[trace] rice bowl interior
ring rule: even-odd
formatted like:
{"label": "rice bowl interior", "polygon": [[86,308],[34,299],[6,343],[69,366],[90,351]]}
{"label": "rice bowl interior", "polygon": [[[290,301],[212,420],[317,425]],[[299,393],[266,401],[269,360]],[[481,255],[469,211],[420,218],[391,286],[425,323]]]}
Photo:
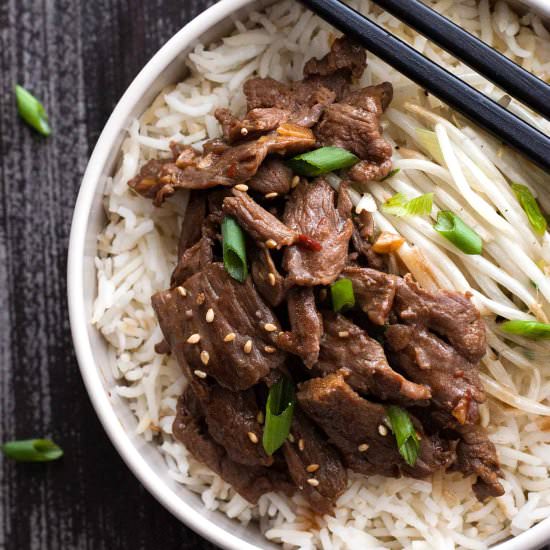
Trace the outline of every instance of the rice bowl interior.
{"label": "rice bowl interior", "polygon": [[[272,493],[262,496],[256,506],[252,506],[219,477],[194,459],[171,434],[177,400],[187,383],[174,359],[155,353],[154,345],[163,339],[150,303],[151,294],[166,287],[175,264],[180,222],[188,199],[182,191],[160,209],[133,193],[126,184],[147,160],[167,156],[170,140],[200,147],[205,140],[219,136],[220,128],[212,113],[218,107],[230,107],[233,112],[244,113],[243,81],[256,74],[284,81],[300,79],[305,61],[326,54],[334,37],[334,30],[294,2],[284,1],[235,24],[235,30],[221,42],[197,47],[189,56],[190,77],[164,90],[140,118],[132,122],[122,149],[120,166],[104,190],[108,224],[98,238],[96,265],[99,286],[91,320],[109,343],[110,367],[117,382],[116,393],[126,399],[138,422],[136,432],[160,447],[170,477],[200,495],[206,509],[217,510],[245,524],[256,521],[267,539],[292,547],[313,548],[485,548],[524,531],[548,515],[550,503],[550,438],[545,417],[550,415],[547,364],[550,345],[499,333],[494,318],[547,321],[550,310],[550,280],[545,269],[550,263],[550,238],[533,234],[528,221],[509,188],[509,179],[528,186],[548,213],[550,198],[543,188],[545,176],[453,113],[373,56],[358,86],[392,81],[396,95],[383,120],[385,134],[398,149],[394,153],[394,167],[401,171],[383,184],[373,182],[353,195],[354,202],[372,210],[398,191],[412,197],[434,191],[436,206],[458,209],[488,244],[479,259],[458,254],[433,237],[421,220],[390,217],[377,210],[373,213],[379,227],[399,233],[409,241],[399,252],[401,261],[424,287],[469,291],[487,322],[490,352],[483,360],[482,380],[491,400],[481,408],[482,420],[496,446],[504,475],[505,495],[481,505],[471,494],[471,481],[458,474],[436,474],[431,481],[350,475],[350,485],[338,501],[335,516],[314,517],[304,499]],[[500,1],[491,10],[487,2],[466,1],[437,4],[444,13],[545,79],[550,71],[550,36],[536,16],[519,17]],[[509,99],[475,74],[365,1],[353,5],[496,99],[509,103]],[[507,106],[549,134],[549,124],[512,101]]]}

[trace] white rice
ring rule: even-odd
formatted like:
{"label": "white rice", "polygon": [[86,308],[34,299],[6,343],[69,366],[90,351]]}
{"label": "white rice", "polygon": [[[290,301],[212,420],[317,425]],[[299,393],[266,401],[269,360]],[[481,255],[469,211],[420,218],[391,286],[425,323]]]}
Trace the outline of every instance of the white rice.
{"label": "white rice", "polygon": [[[507,318],[547,320],[550,316],[550,235],[535,236],[505,177],[529,186],[548,210],[550,197],[542,192],[545,175],[464,120],[372,55],[360,85],[389,80],[395,87],[395,99],[384,121],[386,136],[400,147],[393,158],[401,171],[383,184],[374,183],[352,195],[355,203],[374,213],[379,228],[402,233],[409,241],[398,251],[405,265],[425,287],[470,290],[487,321],[490,348],[483,362],[483,380],[490,399],[482,408],[482,420],[496,445],[503,468],[505,495],[481,505],[471,491],[472,480],[455,473],[437,473],[431,481],[359,476],[350,472],[349,488],[339,499],[334,517],[315,518],[303,497],[267,494],[253,507],[210,470],[193,459],[171,433],[176,401],[187,383],[174,359],[153,352],[162,337],[149,299],[153,293],[167,287],[174,263],[177,239],[188,196],[181,191],[160,209],[130,191],[126,183],[146,160],[166,155],[171,140],[201,147],[204,141],[221,134],[213,113],[218,106],[242,113],[245,105],[241,84],[252,75],[287,80],[299,79],[307,58],[326,54],[335,31],[292,0],[285,0],[236,24],[232,35],[208,46],[199,45],[189,57],[190,77],[162,92],[140,119],[133,122],[123,145],[119,170],[104,189],[108,224],[98,239],[97,267],[98,289],[92,320],[109,343],[112,373],[119,382],[117,393],[125,398],[138,420],[137,432],[158,444],[173,479],[200,494],[207,509],[218,510],[244,523],[257,520],[266,537],[289,548],[355,549],[374,548],[446,549],[465,548],[480,550],[531,527],[550,513],[550,418],[550,346],[549,342],[528,342],[519,337],[504,338],[494,323],[495,313]],[[535,16],[519,17],[500,0],[491,11],[487,0],[431,0],[427,2],[543,79],[550,78],[550,34]],[[432,219],[440,208],[453,209],[481,234],[485,242],[483,256],[465,256],[439,236],[427,219],[384,216],[376,206],[399,190],[411,197],[430,191],[436,193]],[[460,77],[506,105],[510,99],[478,75],[365,0],[350,3]],[[507,107],[550,134],[550,124],[512,100]],[[427,141],[419,136],[417,127],[435,131]]]}

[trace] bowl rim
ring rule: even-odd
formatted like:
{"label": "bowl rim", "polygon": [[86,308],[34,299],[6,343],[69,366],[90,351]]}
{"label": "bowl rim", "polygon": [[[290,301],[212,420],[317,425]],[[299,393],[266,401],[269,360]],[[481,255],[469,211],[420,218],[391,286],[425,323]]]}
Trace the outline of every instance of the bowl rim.
{"label": "bowl rim", "polygon": [[[87,392],[97,415],[110,440],[128,467],[154,498],[173,515],[204,538],[221,547],[233,550],[260,550],[260,547],[249,543],[219,526],[212,520],[201,515],[201,511],[184,502],[166,485],[131,442],[129,435],[120,422],[105,391],[100,371],[95,361],[92,347],[88,334],[89,322],[86,311],[83,282],[86,235],[94,196],[110,154],[134,107],[152,86],[156,78],[190,45],[213,27],[240,9],[259,0],[220,0],[185,25],[162,46],[139,72],[120,99],[100,134],[86,168],[75,205],[72,219],[68,251],[67,284],[69,317],[73,343],[77,360]],[[492,548],[500,550],[522,550],[538,548],[550,540],[550,517],[516,536]]]}

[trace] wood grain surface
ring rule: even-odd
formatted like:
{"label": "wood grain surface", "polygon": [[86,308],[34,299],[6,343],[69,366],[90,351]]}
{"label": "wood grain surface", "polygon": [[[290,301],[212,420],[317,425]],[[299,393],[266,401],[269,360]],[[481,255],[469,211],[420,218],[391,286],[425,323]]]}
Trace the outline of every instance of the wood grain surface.
{"label": "wood grain surface", "polygon": [[[120,96],[151,55],[189,20],[213,2],[204,0],[0,0],[0,180],[2,187],[0,202],[0,441],[37,436],[50,436],[65,449],[65,457],[56,463],[37,465],[16,464],[0,457],[0,549],[28,550],[201,549],[213,548],[169,514],[145,491],[116,453],[98,421],[87,396],[74,356],[69,328],[66,298],[66,256],[72,211],[85,165],[101,130]],[[42,99],[53,125],[53,136],[43,139],[20,121],[14,104],[13,84],[20,83]]]}

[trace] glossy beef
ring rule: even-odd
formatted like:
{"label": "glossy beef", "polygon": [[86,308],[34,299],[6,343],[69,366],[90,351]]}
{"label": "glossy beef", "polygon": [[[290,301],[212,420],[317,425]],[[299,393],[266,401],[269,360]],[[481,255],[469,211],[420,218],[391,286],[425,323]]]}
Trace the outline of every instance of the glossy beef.
{"label": "glossy beef", "polygon": [[289,280],[298,285],[312,286],[329,284],[334,281],[342,270],[346,261],[349,241],[352,231],[352,220],[342,218],[335,205],[335,193],[328,183],[321,177],[310,183],[303,182],[294,189],[286,206],[283,218],[286,225],[293,230],[311,237],[322,246],[318,251],[295,247],[286,249],[284,254],[283,267],[288,273]]}
{"label": "glossy beef", "polygon": [[252,190],[265,195],[271,193],[276,193],[279,195],[285,195],[290,191],[293,178],[293,172],[284,161],[276,157],[268,157],[262,164],[257,172],[247,183]]}
{"label": "glossy beef", "polygon": [[255,286],[262,298],[270,305],[274,307],[280,305],[286,297],[289,285],[286,280],[278,270],[274,262],[269,249],[262,247],[254,247],[251,254],[251,275]]}
{"label": "glossy beef", "polygon": [[152,301],[164,336],[182,368],[190,375],[197,371],[212,377],[221,385],[233,391],[244,390],[255,384],[273,368],[280,366],[284,360],[284,354],[278,350],[273,350],[275,336],[280,329],[278,322],[273,313],[258,294],[249,278],[245,283],[239,283],[228,275],[222,264],[212,263],[186,281],[184,286],[154,294]]}
{"label": "glossy beef", "polygon": [[324,374],[332,373],[344,368],[350,373],[346,381],[352,388],[361,393],[373,395],[377,398],[384,400],[392,400],[404,402],[415,401],[427,401],[431,396],[429,388],[424,385],[411,382],[395,371],[389,366],[383,348],[378,341],[369,337],[367,333],[342,315],[326,311],[323,315],[324,323],[324,332],[321,342],[321,349],[318,362],[315,366],[315,370]]}
{"label": "glossy beef", "polygon": [[474,424],[479,418],[478,405],[486,399],[478,373],[478,365],[469,362],[452,347],[425,328],[396,324],[389,326],[385,333],[386,342],[391,353],[390,358],[391,363],[413,381],[425,384],[430,388],[433,402],[438,408],[451,414],[461,424]]}

